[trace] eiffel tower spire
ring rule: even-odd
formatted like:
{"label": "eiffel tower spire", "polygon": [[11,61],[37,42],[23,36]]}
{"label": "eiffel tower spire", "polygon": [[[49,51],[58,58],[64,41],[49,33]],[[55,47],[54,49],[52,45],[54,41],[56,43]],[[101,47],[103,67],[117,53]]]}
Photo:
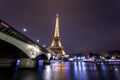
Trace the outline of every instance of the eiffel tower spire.
{"label": "eiffel tower spire", "polygon": [[56,18],[55,31],[53,39],[51,45],[48,50],[50,51],[48,52],[52,52],[58,54],[65,55],[66,54],[64,50],[60,40],[59,29],[59,17],[57,13]]}
{"label": "eiffel tower spire", "polygon": [[55,28],[55,32],[54,37],[59,37],[59,17],[57,13],[56,17],[56,21]]}

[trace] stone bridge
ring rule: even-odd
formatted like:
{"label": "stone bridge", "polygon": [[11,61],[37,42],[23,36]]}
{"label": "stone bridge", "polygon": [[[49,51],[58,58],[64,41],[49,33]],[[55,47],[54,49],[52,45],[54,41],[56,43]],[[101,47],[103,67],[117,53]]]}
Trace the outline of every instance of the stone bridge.
{"label": "stone bridge", "polygon": [[[23,34],[18,31],[8,24],[2,20],[0,20],[0,49],[1,47],[0,54],[6,53],[5,54],[7,55],[18,58],[28,58],[29,60],[33,59],[32,60],[37,58],[41,55],[45,55],[47,58],[48,59],[49,59],[48,52],[48,51],[38,44],[27,37]],[[24,59],[23,62],[28,60]],[[3,55],[2,57],[4,57]]]}

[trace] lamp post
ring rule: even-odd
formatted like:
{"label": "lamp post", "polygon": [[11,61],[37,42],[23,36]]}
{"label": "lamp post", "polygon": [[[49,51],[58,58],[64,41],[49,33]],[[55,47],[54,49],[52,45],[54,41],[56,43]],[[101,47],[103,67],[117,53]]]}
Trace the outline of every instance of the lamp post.
{"label": "lamp post", "polygon": [[27,29],[25,28],[22,29],[23,32],[27,32]]}
{"label": "lamp post", "polygon": [[44,43],[43,47],[45,48],[46,46]]}
{"label": "lamp post", "polygon": [[27,31],[27,29],[25,28],[22,29],[23,34],[25,34]]}
{"label": "lamp post", "polygon": [[38,39],[36,41],[38,44],[40,40]]}

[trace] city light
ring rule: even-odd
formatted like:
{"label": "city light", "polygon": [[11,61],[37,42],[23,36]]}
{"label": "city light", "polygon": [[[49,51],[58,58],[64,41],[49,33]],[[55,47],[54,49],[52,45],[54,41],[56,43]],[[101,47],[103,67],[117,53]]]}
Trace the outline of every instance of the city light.
{"label": "city light", "polygon": [[22,29],[23,32],[27,32],[27,29],[25,28]]}
{"label": "city light", "polygon": [[47,53],[48,60],[49,59],[51,58],[51,53]]}
{"label": "city light", "polygon": [[44,49],[46,46],[47,45],[43,45]]}
{"label": "city light", "polygon": [[36,42],[37,42],[41,41],[37,39]]}

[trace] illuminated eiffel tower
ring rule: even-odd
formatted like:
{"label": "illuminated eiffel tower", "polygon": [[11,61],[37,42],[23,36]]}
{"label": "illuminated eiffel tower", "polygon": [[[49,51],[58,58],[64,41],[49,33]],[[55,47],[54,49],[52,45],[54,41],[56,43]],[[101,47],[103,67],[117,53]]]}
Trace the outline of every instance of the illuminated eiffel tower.
{"label": "illuminated eiffel tower", "polygon": [[65,55],[66,54],[60,40],[59,29],[59,17],[57,13],[56,18],[55,31],[53,39],[51,45],[48,50],[50,51],[48,52],[52,52],[56,54]]}

